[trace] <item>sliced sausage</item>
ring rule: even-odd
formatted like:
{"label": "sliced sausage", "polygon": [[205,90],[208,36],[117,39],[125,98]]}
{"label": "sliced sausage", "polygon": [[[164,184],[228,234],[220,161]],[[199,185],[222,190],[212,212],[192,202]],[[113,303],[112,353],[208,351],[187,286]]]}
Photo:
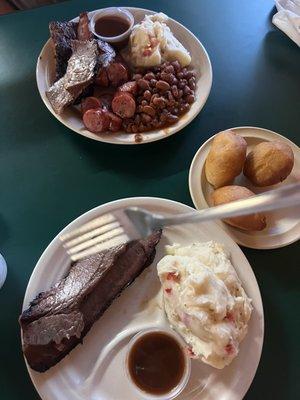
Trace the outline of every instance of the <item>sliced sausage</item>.
{"label": "sliced sausage", "polygon": [[107,71],[108,78],[112,85],[114,86],[118,86],[127,81],[128,81],[128,72],[126,68],[122,63],[118,62],[113,62],[108,66]]}
{"label": "sliced sausage", "polygon": [[77,31],[77,36],[78,40],[82,41],[91,40],[93,35],[89,29],[89,20],[88,16],[86,12],[82,13],[81,13],[79,17],[79,21]]}
{"label": "sliced sausage", "polygon": [[83,99],[81,103],[81,111],[83,115],[87,110],[92,109],[94,109],[101,108],[101,104],[102,105],[99,100],[95,97],[87,97]]}
{"label": "sliced sausage", "polygon": [[83,116],[83,122],[86,128],[90,131],[94,133],[98,133],[107,131],[109,129],[110,121],[109,115],[108,115],[106,111],[99,108],[100,109],[90,109],[85,112]]}
{"label": "sliced sausage", "polygon": [[122,119],[118,116],[112,112],[107,111],[108,117],[109,115],[110,121],[109,130],[113,132],[116,132],[120,130],[122,125]]}
{"label": "sliced sausage", "polygon": [[109,81],[106,69],[105,68],[101,68],[99,71],[95,80],[96,85],[98,85],[102,87],[108,87],[109,85]]}
{"label": "sliced sausage", "polygon": [[138,86],[136,81],[130,81],[125,83],[118,88],[118,91],[131,93],[132,95],[136,95],[137,93]]}
{"label": "sliced sausage", "polygon": [[135,114],[136,106],[135,100],[131,94],[127,92],[117,92],[114,97],[112,103],[112,108],[113,112],[122,118],[130,118]]}

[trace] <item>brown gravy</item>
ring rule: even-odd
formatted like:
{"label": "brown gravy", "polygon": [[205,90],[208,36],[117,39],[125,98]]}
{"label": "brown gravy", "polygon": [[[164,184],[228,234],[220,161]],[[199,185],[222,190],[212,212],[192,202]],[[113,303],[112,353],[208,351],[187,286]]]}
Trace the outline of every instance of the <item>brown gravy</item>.
{"label": "brown gravy", "polygon": [[109,15],[101,17],[95,21],[95,31],[98,35],[106,37],[113,37],[121,35],[129,29],[130,25],[128,20],[118,16]]}
{"label": "brown gravy", "polygon": [[129,372],[132,380],[140,389],[150,394],[159,395],[164,394],[169,392],[179,384],[185,371],[185,360],[182,348],[175,339],[171,336],[162,332],[150,332],[138,339],[134,344],[129,354],[128,361]]}

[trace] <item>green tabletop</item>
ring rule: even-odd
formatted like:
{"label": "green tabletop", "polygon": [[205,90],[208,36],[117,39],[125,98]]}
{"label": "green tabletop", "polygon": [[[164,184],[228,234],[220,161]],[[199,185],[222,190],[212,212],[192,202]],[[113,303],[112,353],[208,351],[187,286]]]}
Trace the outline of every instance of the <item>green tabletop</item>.
{"label": "green tabletop", "polygon": [[[72,1],[0,17],[0,109],[1,115],[0,142],[0,250],[8,263],[8,278],[0,293],[1,315],[0,344],[0,398],[10,400],[18,399],[29,400],[38,398],[28,376],[21,352],[18,319],[27,282],[41,253],[54,236],[68,223],[88,209],[115,199],[132,196],[155,196],[168,198],[192,205],[188,187],[188,171],[193,155],[202,143],[214,133],[230,127],[250,125],[268,128],[284,135],[299,144],[300,114],[300,50],[294,43],[272,25],[271,20],[275,10],[273,0],[194,0],[92,1]],[[48,37],[48,21],[74,18],[80,11],[116,5],[124,5],[141,7],[164,12],[187,26],[202,42],[210,55],[214,74],[212,90],[206,105],[198,117],[185,129],[172,137],[152,144],[136,146],[116,146],[99,143],[77,135],[63,126],[50,114],[39,97],[35,79],[36,60],[41,48]],[[299,243],[281,249],[265,251],[243,249],[257,277],[264,303],[266,330],[262,357],[255,379],[245,399],[249,400],[272,399],[282,400],[299,398],[299,291]]]}

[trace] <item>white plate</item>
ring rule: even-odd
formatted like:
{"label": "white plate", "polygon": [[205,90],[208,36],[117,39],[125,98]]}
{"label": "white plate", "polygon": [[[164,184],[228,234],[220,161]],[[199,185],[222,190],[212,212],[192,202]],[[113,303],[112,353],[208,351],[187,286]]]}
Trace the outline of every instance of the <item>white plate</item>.
{"label": "white plate", "polygon": [[[121,295],[95,324],[84,339],[82,346],[78,346],[58,364],[45,373],[37,373],[27,367],[32,380],[42,400],[139,400],[126,379],[124,368],[124,356],[127,345],[132,335],[143,328],[167,325],[162,307],[160,285],[155,266],[157,262],[164,254],[164,246],[169,243],[189,244],[195,241],[207,241],[213,239],[224,244],[231,253],[232,261],[247,293],[253,300],[254,309],[249,325],[249,331],[241,346],[240,353],[230,366],[222,370],[218,370],[196,361],[192,361],[192,370],[190,382],[178,399],[193,400],[239,400],[243,398],[253,379],[259,362],[263,343],[264,327],[263,307],[259,290],[254,274],[247,260],[240,249],[223,230],[213,223],[186,225],[165,229],[162,239],[157,248],[157,254],[153,264],[128,288]],[[42,255],[35,268],[29,281],[24,300],[23,309],[27,308],[30,301],[40,292],[48,289],[66,274],[69,264],[58,238],[61,234],[73,229],[99,215],[123,207],[138,205],[153,211],[173,214],[190,211],[191,207],[169,200],[154,198],[130,198],[116,201],[97,207],[82,215],[65,228],[50,244]]]}
{"label": "white plate", "polygon": [[[196,37],[186,28],[178,22],[170,18],[167,23],[174,34],[190,53],[192,58],[191,67],[195,69],[197,82],[196,94],[196,100],[192,105],[188,113],[182,116],[178,122],[170,127],[143,133],[143,141],[140,143],[147,143],[159,140],[169,136],[179,131],[189,124],[197,115],[201,110],[205,103],[209,95],[212,83],[212,69],[209,57],[204,47]],[[44,46],[38,58],[36,70],[36,77],[38,89],[41,97],[50,112],[64,125],[75,132],[92,139],[104,142],[116,144],[136,144],[134,134],[130,134],[123,132],[95,134],[86,130],[79,114],[74,107],[68,107],[62,115],[57,115],[53,110],[45,93],[50,87],[53,80],[55,68],[54,52],[49,39]],[[126,7],[133,15],[137,24],[144,18],[145,14],[151,14],[156,12],[152,11],[133,7]],[[90,18],[95,11],[89,13]]]}
{"label": "white plate", "polygon": [[[269,249],[283,247],[300,239],[300,207],[295,207],[288,210],[281,210],[272,212],[267,214],[267,228],[259,232],[247,232],[230,226],[220,221],[218,223],[231,237],[236,242],[246,247],[258,249]],[[211,198],[213,187],[207,182],[204,170],[204,166],[214,135],[205,142],[199,149],[195,155],[190,168],[189,177],[189,187],[191,196],[194,204],[197,209],[201,209],[206,208],[212,205]],[[266,129],[254,127],[237,127],[232,129],[238,134],[244,137],[248,144],[247,153],[257,144],[263,141],[281,140],[290,145],[293,151],[295,159],[294,167],[290,175],[281,185],[294,183],[300,180],[300,152],[299,147],[285,137],[274,132]],[[247,187],[255,193],[261,193],[265,191],[274,189],[280,185],[270,186],[266,188],[260,188],[253,186],[249,180],[242,174],[235,179],[234,184]]]}

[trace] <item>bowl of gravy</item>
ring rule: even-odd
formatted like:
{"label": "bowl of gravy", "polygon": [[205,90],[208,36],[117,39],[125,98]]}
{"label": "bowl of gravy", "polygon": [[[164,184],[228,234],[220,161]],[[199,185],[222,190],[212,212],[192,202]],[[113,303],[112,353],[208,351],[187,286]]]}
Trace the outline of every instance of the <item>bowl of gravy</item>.
{"label": "bowl of gravy", "polygon": [[173,399],[181,393],[187,384],[190,376],[191,362],[187,354],[185,345],[182,339],[173,331],[159,328],[150,328],[140,332],[133,337],[129,343],[125,362],[125,366],[128,379],[141,398],[149,400],[168,400]]}
{"label": "bowl of gravy", "polygon": [[133,26],[134,24],[134,18],[132,14],[127,10],[123,8],[111,7],[95,12],[93,15],[90,22],[90,27],[95,36],[113,45],[123,45],[127,42]]}

